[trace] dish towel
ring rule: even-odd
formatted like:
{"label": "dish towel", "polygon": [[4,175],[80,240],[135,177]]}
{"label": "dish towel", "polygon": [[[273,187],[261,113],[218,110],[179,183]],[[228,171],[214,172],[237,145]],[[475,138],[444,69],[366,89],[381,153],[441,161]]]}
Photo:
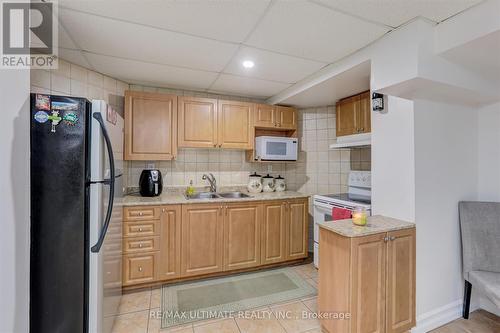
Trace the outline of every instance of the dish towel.
{"label": "dish towel", "polygon": [[334,207],[332,210],[332,215],[333,221],[345,219],[349,219],[352,217],[352,213],[351,211],[347,209]]}

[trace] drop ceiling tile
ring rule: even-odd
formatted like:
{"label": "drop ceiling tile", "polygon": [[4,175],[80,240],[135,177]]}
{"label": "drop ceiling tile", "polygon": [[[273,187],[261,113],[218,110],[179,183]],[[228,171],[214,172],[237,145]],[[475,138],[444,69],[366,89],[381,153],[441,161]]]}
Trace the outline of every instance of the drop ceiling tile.
{"label": "drop ceiling tile", "polygon": [[[315,72],[326,65],[326,63],[318,62],[289,56],[249,47],[242,47],[225,70],[224,73],[232,74],[288,83],[294,83]],[[242,62],[245,60],[250,60],[254,62],[255,66],[249,69],[243,67]]]}
{"label": "drop ceiling tile", "polygon": [[237,45],[175,33],[155,28],[147,27],[69,10],[60,9],[60,19],[64,27],[75,42],[82,50],[101,54],[149,62],[190,68],[202,70],[221,71],[237,50]]}
{"label": "drop ceiling tile", "polygon": [[154,64],[105,56],[84,52],[85,57],[87,58],[95,70],[108,76],[128,82],[140,83],[158,87],[171,87],[195,89],[207,89],[217,76],[216,73],[193,70],[163,65]]}
{"label": "drop ceiling tile", "polygon": [[209,92],[235,94],[243,96],[249,96],[262,98],[266,98],[276,94],[290,86],[290,84],[276,82],[257,79],[226,74],[221,74],[220,76],[210,88]]}
{"label": "drop ceiling tile", "polygon": [[58,57],[69,62],[86,68],[90,68],[90,64],[88,62],[84,57],[81,51],[77,50],[61,48],[61,46],[58,50]]}
{"label": "drop ceiling tile", "polygon": [[257,22],[268,6],[270,0],[258,0],[204,1],[167,1],[163,0],[135,1],[112,0],[100,1],[78,0],[59,0],[60,5],[86,12],[143,24],[225,41],[242,42]]}
{"label": "drop ceiling tile", "polygon": [[265,49],[323,62],[333,62],[367,45],[387,32],[388,28],[346,15],[326,8],[314,3],[302,1],[291,1],[279,0],[272,7],[245,44]]}
{"label": "drop ceiling tile", "polygon": [[434,21],[439,22],[468,8],[483,1],[484,0],[436,0],[432,1],[426,0],[388,0],[366,1],[338,0],[314,0],[332,8],[347,12],[367,19],[382,23],[393,27],[397,27],[406,22],[418,16],[425,17]]}

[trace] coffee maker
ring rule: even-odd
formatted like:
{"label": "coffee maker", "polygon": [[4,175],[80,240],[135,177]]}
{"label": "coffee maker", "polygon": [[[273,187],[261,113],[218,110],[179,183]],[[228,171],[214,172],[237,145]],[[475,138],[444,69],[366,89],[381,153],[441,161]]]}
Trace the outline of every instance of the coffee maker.
{"label": "coffee maker", "polygon": [[139,183],[140,192],[141,196],[148,197],[152,197],[160,195],[162,191],[162,176],[160,170],[156,170],[146,169],[148,170],[143,170],[140,176]]}

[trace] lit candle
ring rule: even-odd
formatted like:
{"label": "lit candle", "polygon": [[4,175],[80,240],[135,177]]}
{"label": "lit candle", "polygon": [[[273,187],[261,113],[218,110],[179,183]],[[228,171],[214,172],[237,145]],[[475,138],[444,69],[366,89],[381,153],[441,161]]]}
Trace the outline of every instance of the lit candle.
{"label": "lit candle", "polygon": [[356,207],[353,212],[352,215],[352,220],[355,225],[364,226],[367,224],[367,216],[366,211],[364,207]]}

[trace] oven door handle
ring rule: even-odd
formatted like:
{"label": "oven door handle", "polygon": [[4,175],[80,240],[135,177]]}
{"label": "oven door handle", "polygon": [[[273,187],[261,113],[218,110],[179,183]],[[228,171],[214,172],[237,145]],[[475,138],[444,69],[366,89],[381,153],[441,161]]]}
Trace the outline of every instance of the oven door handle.
{"label": "oven door handle", "polygon": [[355,208],[353,207],[335,203],[329,203],[321,201],[314,201],[314,206],[319,208],[331,211],[332,208],[339,208],[346,209],[351,211]]}

